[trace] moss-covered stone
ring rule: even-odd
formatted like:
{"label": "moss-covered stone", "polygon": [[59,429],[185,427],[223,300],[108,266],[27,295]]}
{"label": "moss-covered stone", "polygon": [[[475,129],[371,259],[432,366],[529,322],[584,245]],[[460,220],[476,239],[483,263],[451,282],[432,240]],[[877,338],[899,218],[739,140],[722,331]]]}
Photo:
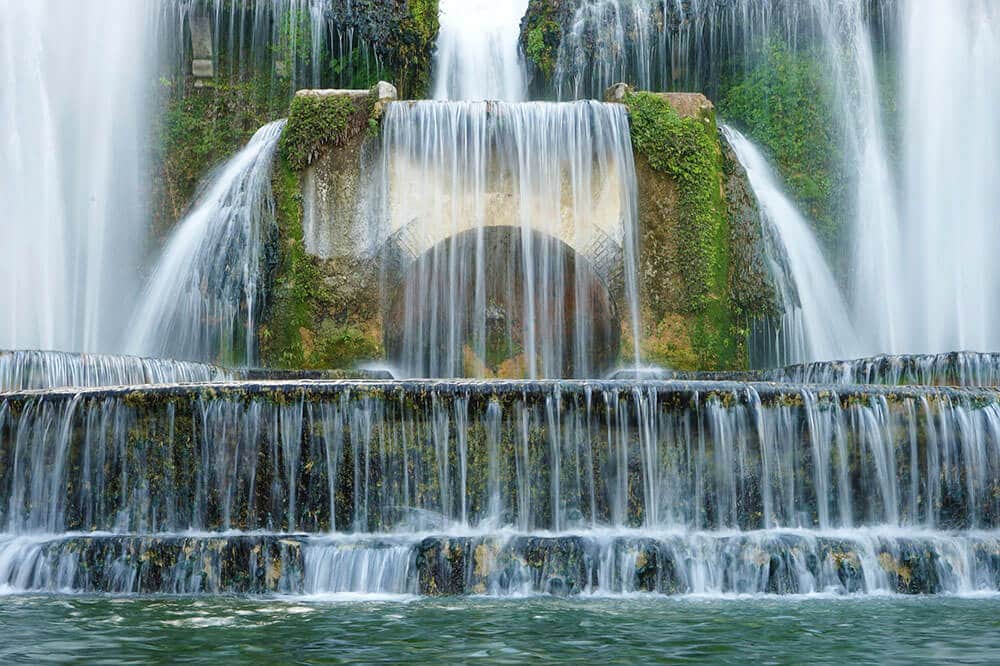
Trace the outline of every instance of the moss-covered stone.
{"label": "moss-covered stone", "polygon": [[522,47],[530,67],[534,68],[546,82],[551,78],[555,70],[559,48],[562,38],[562,19],[569,4],[575,6],[576,2],[560,2],[560,0],[531,0],[527,13],[522,21],[521,30]]}
{"label": "moss-covered stone", "polygon": [[356,111],[356,102],[348,95],[298,94],[293,98],[289,113],[289,119],[281,138],[280,147],[283,158],[293,170],[304,170],[318,155],[323,146],[345,141],[348,137],[348,123]]}
{"label": "moss-covered stone", "polygon": [[723,192],[724,180],[722,153],[712,105],[702,95],[637,93],[627,92],[624,100],[630,111],[632,140],[636,156],[640,203],[640,272],[644,360],[680,369],[726,369],[745,366],[745,353],[730,298],[730,241],[729,214]]}
{"label": "moss-covered stone", "polygon": [[329,171],[337,172],[337,187],[328,194],[336,199],[339,215],[317,215],[314,224],[338,224],[347,220],[356,206],[356,182],[359,177],[362,143],[367,139],[372,122],[376,127],[380,106],[376,93],[301,91],[293,102],[274,178],[278,231],[271,266],[271,299],[258,330],[261,362],[268,367],[304,369],[343,369],[383,357],[377,293],[370,287],[377,276],[377,265],[349,252],[310,250],[304,228],[305,216],[303,190],[308,183],[330,180]]}

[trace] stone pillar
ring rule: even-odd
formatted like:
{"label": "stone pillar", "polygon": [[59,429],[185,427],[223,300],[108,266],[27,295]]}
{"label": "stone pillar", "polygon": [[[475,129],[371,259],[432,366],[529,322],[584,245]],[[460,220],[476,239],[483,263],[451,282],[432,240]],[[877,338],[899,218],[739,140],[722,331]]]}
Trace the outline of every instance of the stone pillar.
{"label": "stone pillar", "polygon": [[213,42],[212,38],[211,23],[207,15],[201,15],[189,14],[189,24],[192,46],[192,74],[196,80],[196,86],[204,85],[205,80],[214,78]]}

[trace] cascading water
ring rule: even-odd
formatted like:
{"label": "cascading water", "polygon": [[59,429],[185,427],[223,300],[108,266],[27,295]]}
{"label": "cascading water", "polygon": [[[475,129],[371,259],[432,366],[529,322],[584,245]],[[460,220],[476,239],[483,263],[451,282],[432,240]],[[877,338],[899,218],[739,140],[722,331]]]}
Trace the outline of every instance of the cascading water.
{"label": "cascading water", "polygon": [[151,76],[153,50],[147,39],[151,23],[142,4],[124,0],[103,0],[84,4],[40,0],[5,3],[0,28],[0,80],[4,93],[0,108],[0,198],[4,203],[0,249],[0,348],[44,348],[71,351],[110,351],[116,348],[127,312],[139,290],[136,270],[144,244],[145,155],[138,147],[145,144],[146,115],[144,87]]}
{"label": "cascading water", "polygon": [[155,359],[116,355],[77,354],[28,350],[30,351],[0,351],[0,392],[46,389],[60,387],[88,387],[218,381],[237,378],[237,373],[214,366],[168,359]]}
{"label": "cascading water", "polygon": [[440,29],[434,61],[433,98],[447,100],[499,100],[516,102],[524,100],[527,90],[525,67],[520,55],[519,39],[521,19],[527,10],[528,0],[506,0],[499,2],[488,0],[443,0],[440,4]]}
{"label": "cascading water", "polygon": [[[561,98],[598,97],[607,86],[622,79],[648,89],[690,88],[708,90],[718,86],[734,62],[751,68],[757,53],[776,40],[794,49],[818,49],[825,57],[850,181],[848,194],[850,262],[848,304],[863,353],[940,353],[958,349],[991,349],[1000,345],[995,333],[994,295],[1000,285],[989,255],[991,222],[1000,210],[1000,199],[995,194],[1000,177],[994,158],[1000,144],[1000,130],[993,111],[998,94],[1000,39],[998,8],[989,1],[937,3],[914,0],[810,0],[801,3],[746,0],[676,3],[671,0],[585,0],[575,9],[572,20],[564,26],[553,83],[554,93]],[[898,81],[899,99],[888,102],[882,92]],[[898,150],[889,127],[901,127]]]}
{"label": "cascading water", "polygon": [[242,151],[221,167],[205,186],[188,215],[180,223],[165,249],[133,321],[128,349],[139,354],[195,360],[229,360],[251,365],[256,357],[256,314],[259,308],[264,243],[274,228],[274,204],[271,191],[271,162],[286,121],[276,121],[261,128]]}
{"label": "cascading water", "polygon": [[303,87],[367,88],[382,77],[384,67],[377,43],[386,39],[386,21],[369,21],[365,12],[378,12],[382,18],[406,9],[403,3],[374,7],[368,3],[361,12],[353,0],[158,0],[162,41],[174,60],[177,73],[190,69],[185,42],[186,23],[192,16],[205,18],[211,21],[213,68],[234,78],[244,78],[262,74],[270,80],[274,90],[287,94]]}
{"label": "cascading water", "polygon": [[783,193],[769,164],[757,148],[739,131],[724,125],[722,131],[746,171],[750,185],[757,200],[765,230],[768,263],[782,303],[783,314],[780,321],[755,334],[759,339],[754,346],[763,346],[765,360],[772,364],[784,365],[811,360],[829,360],[856,355],[860,350],[844,299],[808,224],[788,197]]}
{"label": "cascading water", "polygon": [[[662,592],[963,592],[1000,589],[1000,569],[995,558],[1000,520],[1000,395],[989,389],[817,387],[701,382],[335,382],[246,384],[78,390],[5,396],[0,405],[0,455],[11,461],[0,478],[0,585],[120,591],[275,591],[408,593],[657,591]],[[191,556],[206,575],[190,578]],[[295,533],[337,530],[328,537]]]}
{"label": "cascading water", "polygon": [[505,375],[535,377],[595,376],[614,364],[618,352],[619,314],[629,319],[637,338],[636,237],[636,185],[627,116],[623,106],[590,102],[566,104],[524,103],[417,102],[389,104],[383,122],[381,173],[374,180],[387,228],[377,232],[399,259],[397,268],[386,276],[385,294],[396,294],[389,306],[389,354],[407,376],[437,377]]}
{"label": "cascading water", "polygon": [[[885,351],[928,352],[933,353],[957,349],[1000,350],[1000,274],[995,257],[996,222],[1000,217],[1000,120],[996,112],[1000,98],[1000,4],[986,0],[940,3],[911,1],[901,4],[901,74],[900,113],[902,124],[902,208],[905,227],[888,240],[899,264],[899,282],[877,281],[860,257],[856,266],[869,289],[886,300],[904,303],[895,346]],[[868,328],[885,324],[884,317],[863,321]]]}

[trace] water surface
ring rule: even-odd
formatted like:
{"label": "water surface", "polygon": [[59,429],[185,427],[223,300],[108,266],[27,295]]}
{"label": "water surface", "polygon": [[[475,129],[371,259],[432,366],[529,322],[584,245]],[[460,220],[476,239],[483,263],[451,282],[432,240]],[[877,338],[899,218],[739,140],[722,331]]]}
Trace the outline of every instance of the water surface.
{"label": "water surface", "polygon": [[674,662],[707,663],[996,663],[1000,656],[1000,597],[872,598],[790,597],[774,598],[628,598],[428,599],[290,598],[278,599],[144,597],[8,596],[0,604],[0,663],[53,661],[98,663],[242,661],[260,663],[396,662],[400,661],[518,663],[552,660],[601,663]]}

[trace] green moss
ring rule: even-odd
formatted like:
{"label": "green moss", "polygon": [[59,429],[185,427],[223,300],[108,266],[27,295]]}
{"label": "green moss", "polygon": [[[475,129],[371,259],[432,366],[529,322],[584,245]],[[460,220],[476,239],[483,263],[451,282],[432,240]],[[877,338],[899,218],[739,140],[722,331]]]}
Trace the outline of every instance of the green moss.
{"label": "green moss", "polygon": [[272,299],[267,323],[259,329],[260,356],[264,365],[270,367],[304,367],[304,352],[300,330],[313,324],[309,304],[315,295],[314,291],[321,283],[319,270],[304,249],[302,223],[303,209],[299,174],[286,159],[280,158],[276,169],[273,184],[279,233],[279,268],[272,289]]}
{"label": "green moss", "polygon": [[759,56],[757,64],[725,85],[719,104],[720,112],[730,121],[739,125],[769,152],[793,196],[817,226],[817,231],[827,247],[835,247],[841,232],[838,227],[846,185],[842,156],[838,148],[842,143],[837,135],[839,125],[831,112],[833,105],[821,55],[810,51],[793,51],[780,43],[771,43]]}
{"label": "green moss", "polygon": [[257,129],[281,114],[269,104],[269,82],[258,79],[233,83],[223,83],[201,88],[190,87],[178,94],[179,82],[166,79],[160,82],[166,110],[158,119],[154,139],[154,163],[159,172],[154,178],[155,228],[161,236],[179,219],[190,203],[198,184],[215,166],[242,148]]}
{"label": "green moss", "polygon": [[281,138],[280,148],[283,159],[294,169],[299,170],[306,168],[316,157],[323,145],[341,143],[345,138],[350,120],[355,111],[355,106],[350,97],[343,95],[324,96],[298,95],[293,98],[286,127]]}
{"label": "green moss", "polygon": [[555,8],[551,5],[544,5],[539,11],[528,13],[525,29],[525,54],[529,62],[533,64],[542,74],[547,81],[554,72],[557,60],[558,50],[562,37],[562,27],[555,19]]}
{"label": "green moss", "polygon": [[678,234],[675,240],[679,273],[682,277],[681,314],[686,315],[687,323],[675,325],[671,328],[688,331],[691,346],[701,369],[738,367],[742,362],[729,297],[729,226],[728,213],[722,193],[723,182],[722,159],[714,113],[706,112],[694,117],[681,117],[663,96],[640,92],[627,94],[626,103],[630,111],[632,140],[635,149],[653,170],[667,174],[676,185],[678,197]]}
{"label": "green moss", "polygon": [[321,260],[306,252],[303,237],[303,203],[299,173],[285,158],[279,158],[273,181],[278,227],[279,257],[271,291],[272,299],[264,322],[259,329],[260,358],[265,366],[294,369],[337,369],[354,367],[359,361],[381,358],[382,353],[378,334],[349,323],[336,323],[328,316],[336,299],[324,279],[325,275]]}
{"label": "green moss", "polygon": [[392,32],[390,39],[397,88],[403,98],[420,98],[425,97],[430,85],[431,62],[439,28],[439,13],[438,0],[407,0],[408,13]]}

